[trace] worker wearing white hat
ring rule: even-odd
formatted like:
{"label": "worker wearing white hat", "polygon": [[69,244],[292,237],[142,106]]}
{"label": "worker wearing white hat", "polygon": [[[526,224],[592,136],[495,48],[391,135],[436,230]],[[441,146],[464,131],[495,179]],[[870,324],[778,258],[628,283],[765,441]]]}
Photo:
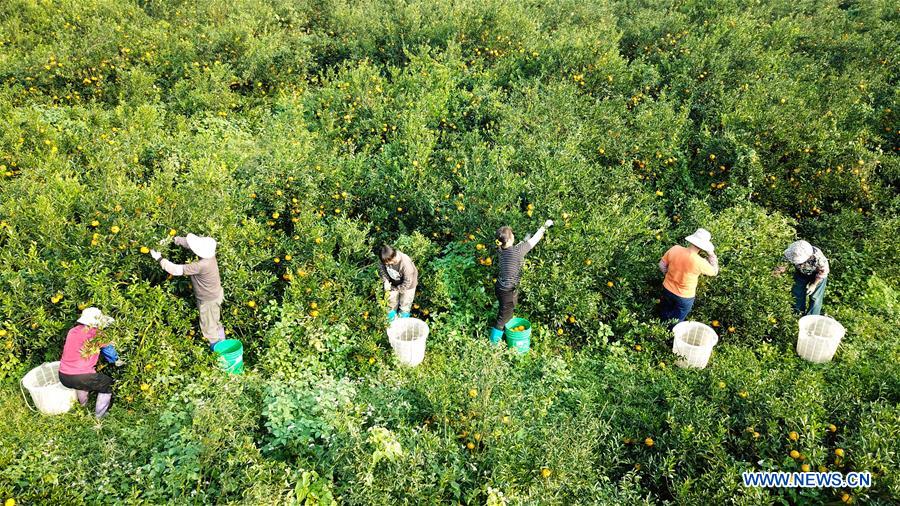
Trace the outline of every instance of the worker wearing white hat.
{"label": "worker wearing white hat", "polygon": [[[799,240],[789,245],[782,257],[795,267],[792,293],[795,299],[795,310],[801,314],[817,315],[821,314],[827,277],[830,271],[829,261],[820,250],[804,240]],[[775,269],[775,274],[780,275],[788,268],[783,264]]]}
{"label": "worker wearing white hat", "polygon": [[[663,320],[671,320],[684,321],[691,310],[695,301],[696,289],[700,275],[716,276],[719,270],[717,257],[714,251],[710,232],[700,227],[691,235],[684,239],[690,244],[687,248],[676,244],[668,250],[659,262],[659,269],[665,274],[660,309],[660,315]],[[706,252],[706,259],[700,256],[700,252]]]}
{"label": "worker wearing white hat", "polygon": [[[224,329],[221,324],[221,307],[224,297],[217,261],[215,257],[217,244],[213,238],[189,234],[185,237],[176,237],[172,240],[177,245],[190,250],[199,257],[198,261],[185,264],[176,264],[166,259],[157,251],[151,249],[151,256],[160,263],[163,270],[174,276],[190,276],[200,315],[200,325],[202,333],[212,347],[217,343],[225,338]],[[169,240],[165,239],[160,244],[168,244]]]}
{"label": "worker wearing white hat", "polygon": [[[87,406],[90,391],[97,393],[95,412],[97,418],[103,418],[108,411],[112,401],[112,378],[102,373],[98,373],[95,368],[101,353],[107,361],[113,362],[119,367],[125,363],[119,359],[110,341],[102,336],[102,331],[114,322],[113,318],[105,315],[96,307],[85,308],[77,321],[78,325],[68,331],[60,360],[59,373],[60,382],[66,387],[76,390],[77,399],[81,405]],[[109,358],[110,353],[117,357],[114,361]]]}

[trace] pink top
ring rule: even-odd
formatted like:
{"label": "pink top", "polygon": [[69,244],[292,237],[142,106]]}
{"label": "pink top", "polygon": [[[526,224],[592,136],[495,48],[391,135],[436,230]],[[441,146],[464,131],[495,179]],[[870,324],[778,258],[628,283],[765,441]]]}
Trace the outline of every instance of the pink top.
{"label": "pink top", "polygon": [[71,375],[86,374],[91,374],[96,372],[95,367],[99,357],[99,352],[91,356],[85,358],[81,356],[81,351],[86,342],[95,337],[100,330],[80,324],[74,327],[68,332],[61,359],[59,370],[60,373]]}

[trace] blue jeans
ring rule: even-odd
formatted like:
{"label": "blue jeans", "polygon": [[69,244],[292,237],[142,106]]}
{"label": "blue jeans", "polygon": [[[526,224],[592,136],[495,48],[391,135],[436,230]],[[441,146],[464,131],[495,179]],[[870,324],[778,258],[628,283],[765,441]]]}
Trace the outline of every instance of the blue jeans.
{"label": "blue jeans", "polygon": [[675,319],[679,322],[684,321],[690,312],[695,301],[695,297],[687,298],[681,297],[674,294],[663,287],[660,308],[660,318],[665,321]]}
{"label": "blue jeans", "polygon": [[820,315],[824,299],[824,294],[827,278],[823,279],[818,285],[811,295],[806,294],[807,285],[815,280],[815,275],[805,275],[795,270],[794,275],[794,284],[792,288],[792,293],[795,300],[795,311],[801,314],[816,315]]}
{"label": "blue jeans", "polygon": [[100,353],[106,362],[111,363],[115,363],[119,357],[117,352],[112,344],[106,346],[101,348]]}

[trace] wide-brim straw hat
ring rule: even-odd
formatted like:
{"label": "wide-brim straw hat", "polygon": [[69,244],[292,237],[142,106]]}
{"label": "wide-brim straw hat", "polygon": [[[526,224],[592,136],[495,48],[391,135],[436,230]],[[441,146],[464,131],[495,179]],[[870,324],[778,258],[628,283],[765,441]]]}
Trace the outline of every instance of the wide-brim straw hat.
{"label": "wide-brim straw hat", "polygon": [[92,327],[105,327],[114,322],[114,318],[104,315],[100,309],[95,307],[88,307],[82,311],[82,313],[77,322]]}
{"label": "wide-brim straw hat", "polygon": [[702,250],[710,253],[714,251],[714,246],[711,241],[711,233],[705,229],[699,228],[692,234],[685,238],[686,241],[696,246]]}
{"label": "wide-brim straw hat", "polygon": [[204,259],[213,257],[215,254],[217,244],[214,238],[198,236],[194,234],[187,234],[186,240],[189,247],[197,256]]}

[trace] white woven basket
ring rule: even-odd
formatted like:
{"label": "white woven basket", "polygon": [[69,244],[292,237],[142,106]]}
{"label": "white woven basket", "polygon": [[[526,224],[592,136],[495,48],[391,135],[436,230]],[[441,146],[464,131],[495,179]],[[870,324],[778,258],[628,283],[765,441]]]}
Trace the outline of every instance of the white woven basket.
{"label": "white woven basket", "polygon": [[[76,391],[66,387],[60,383],[58,372],[60,361],[49,363],[45,363],[29,371],[21,381],[21,387],[28,391],[36,410],[46,415],[55,415],[68,412],[76,399]],[[23,398],[28,402],[23,390]]]}
{"label": "white woven basket", "polygon": [[837,321],[829,317],[817,315],[806,315],[799,320],[799,330],[796,351],[803,358],[814,363],[826,363],[831,361],[845,333],[845,328]]}
{"label": "white woven basket", "polygon": [[675,363],[680,367],[704,369],[706,367],[710,358],[713,348],[718,341],[718,337],[715,331],[709,326],[696,322],[685,321],[675,325],[672,331],[674,335],[673,344],[673,352],[680,357]]}
{"label": "white woven basket", "polygon": [[412,367],[419,365],[424,360],[426,345],[426,341],[429,334],[429,330],[428,326],[424,321],[413,318],[399,318],[394,320],[387,330],[389,341],[400,363]]}

